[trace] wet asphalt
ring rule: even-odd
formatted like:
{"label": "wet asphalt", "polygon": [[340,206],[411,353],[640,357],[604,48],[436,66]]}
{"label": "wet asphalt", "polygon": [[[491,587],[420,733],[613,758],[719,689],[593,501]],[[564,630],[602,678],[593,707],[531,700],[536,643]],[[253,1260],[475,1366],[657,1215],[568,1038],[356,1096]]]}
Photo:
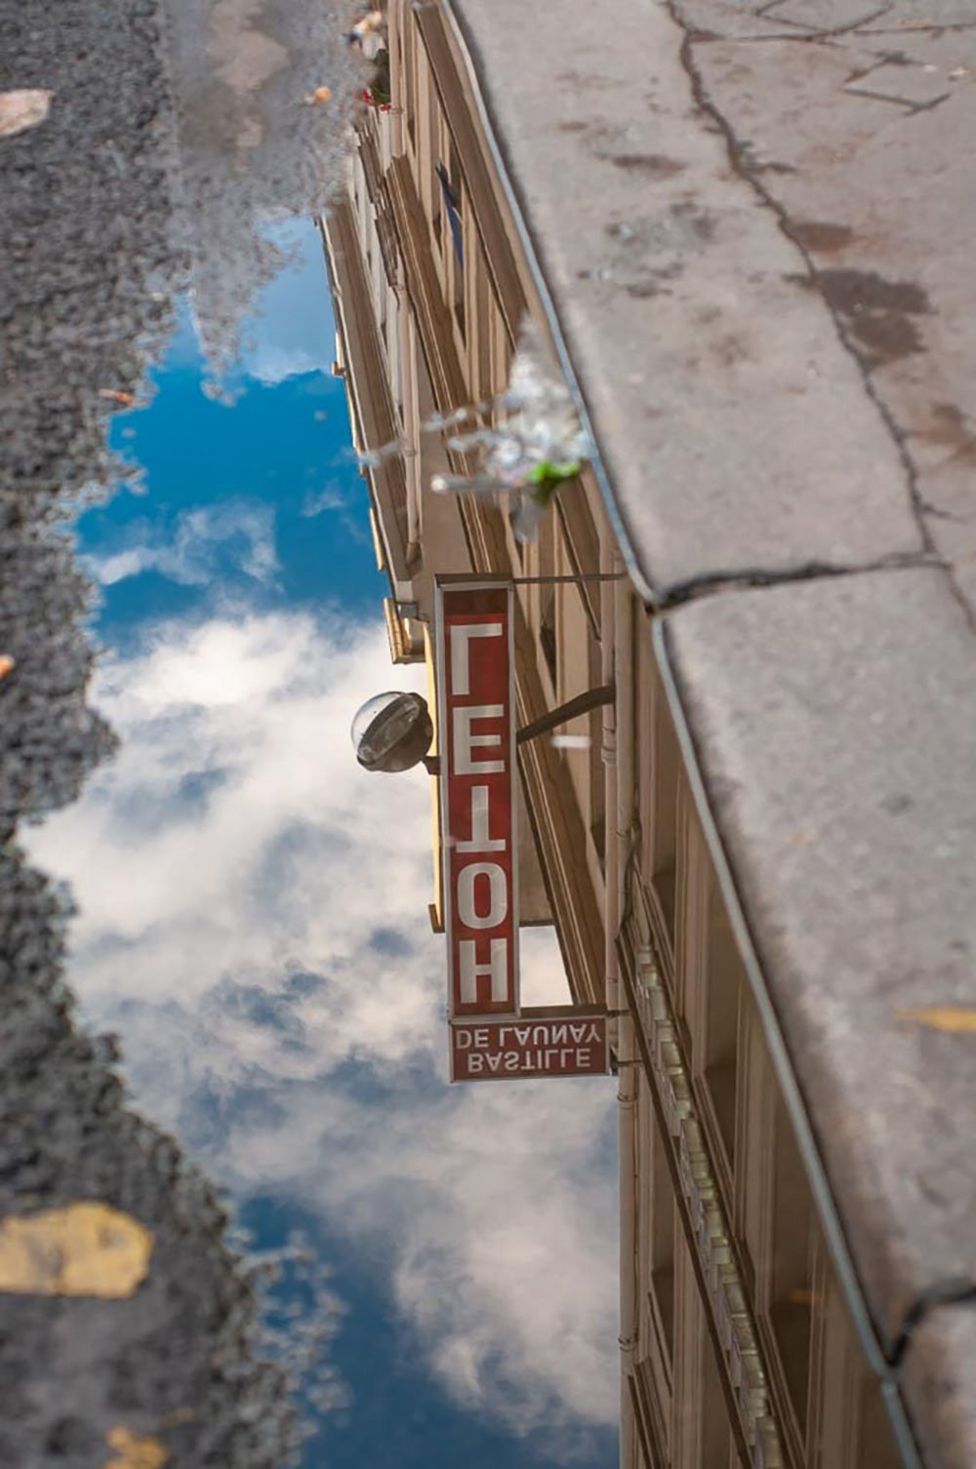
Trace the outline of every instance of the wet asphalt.
{"label": "wet asphalt", "polygon": [[0,629],[0,650],[14,665],[0,681],[0,1221],[96,1199],[130,1215],[148,1228],[154,1243],[147,1277],[123,1299],[0,1289],[0,1463],[19,1469],[53,1465],[76,1469],[128,1462],[141,1442],[139,1464],[281,1469],[292,1460],[296,1429],[285,1378],[254,1346],[258,1310],[250,1272],[225,1238],[226,1218],[212,1185],[181,1157],[180,1147],[127,1104],[112,1038],[90,1037],[79,1024],[63,971],[71,901],[28,865],[17,847],[17,826],[73,799],[96,763],[111,756],[114,738],[88,702],[92,649],[84,624],[90,593],[74,562],[67,529],[72,513],[113,478],[104,436],[109,416],[128,394],[139,396],[147,364],[160,352],[172,321],[172,295],[186,283],[187,253],[174,226],[179,174],[177,128],[157,5],[144,0],[0,0],[0,88],[46,88],[54,93],[48,118],[16,137],[0,138]]}

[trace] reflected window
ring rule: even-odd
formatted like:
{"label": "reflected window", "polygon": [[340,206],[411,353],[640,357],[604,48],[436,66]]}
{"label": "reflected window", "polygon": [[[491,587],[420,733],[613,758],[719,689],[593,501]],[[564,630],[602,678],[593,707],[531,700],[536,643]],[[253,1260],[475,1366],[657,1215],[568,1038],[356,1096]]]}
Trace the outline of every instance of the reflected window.
{"label": "reflected window", "polygon": [[443,206],[449,222],[452,237],[455,259],[459,268],[463,269],[464,253],[460,195],[451,180],[445,165],[440,161],[434,166],[441,188]]}
{"label": "reflected window", "polygon": [[656,1314],[660,1322],[664,1348],[669,1362],[673,1359],[674,1349],[675,1236],[676,1216],[676,1204],[673,1183],[666,1153],[666,1146],[655,1125],[653,1129],[650,1212],[651,1216],[651,1281]]}
{"label": "reflected window", "polygon": [[812,1318],[814,1302],[813,1259],[816,1221],[809,1186],[793,1131],[783,1104],[778,1101],[774,1131],[772,1251],[769,1269],[769,1301],[768,1314],[788,1395],[799,1426],[801,1438],[805,1436],[809,1393]]}
{"label": "reflected window", "polygon": [[744,982],[743,965],[715,876],[710,874],[708,902],[706,964],[707,968],[707,997],[705,1021],[705,1053],[704,1076],[718,1129],[730,1167],[734,1164],[739,1004]]}
{"label": "reflected window", "polygon": [[653,777],[654,799],[652,836],[653,852],[653,878],[668,935],[673,945],[675,934],[676,881],[676,805],[679,774],[681,764],[677,741],[662,688],[659,683],[655,690],[653,734]]}
{"label": "reflected window", "polygon": [[554,690],[558,689],[557,640],[556,629],[556,594],[554,589],[546,589],[543,596],[542,611],[539,634],[541,645]]}
{"label": "reflected window", "polygon": [[729,1417],[714,1345],[708,1332],[703,1330],[702,1395],[702,1426],[699,1465],[701,1469],[727,1469],[734,1443],[730,1430]]}
{"label": "reflected window", "polygon": [[857,1462],[861,1469],[901,1469],[903,1459],[897,1446],[892,1425],[882,1399],[878,1382],[870,1378],[865,1381],[863,1391],[860,1439]]}

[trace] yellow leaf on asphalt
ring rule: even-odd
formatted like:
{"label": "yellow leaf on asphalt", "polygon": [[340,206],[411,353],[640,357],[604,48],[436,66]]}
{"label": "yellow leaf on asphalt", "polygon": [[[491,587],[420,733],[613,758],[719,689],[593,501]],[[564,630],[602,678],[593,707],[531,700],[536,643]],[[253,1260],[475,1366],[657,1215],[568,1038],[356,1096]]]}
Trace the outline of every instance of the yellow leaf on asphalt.
{"label": "yellow leaf on asphalt", "polygon": [[0,655],[0,681],[12,672],[15,666],[15,662],[13,658],[8,655]]}
{"label": "yellow leaf on asphalt", "polygon": [[156,1438],[149,1436],[138,1436],[125,1427],[119,1426],[111,1429],[107,1436],[108,1445],[118,1455],[105,1462],[104,1469],[162,1469],[169,1461],[169,1453]]}
{"label": "yellow leaf on asphalt", "polygon": [[146,1276],[154,1239],[149,1231],[130,1215],[98,1202],[81,1202],[28,1215],[7,1217],[0,1221],[0,1293],[128,1298]]}
{"label": "yellow leaf on asphalt", "polygon": [[135,396],[131,393],[126,391],[115,389],[102,388],[98,390],[98,396],[109,401],[112,401],[124,407],[130,407],[136,404],[137,400]]}
{"label": "yellow leaf on asphalt", "polygon": [[325,84],[316,88],[305,100],[311,105],[320,105],[328,103],[332,97],[332,89]]}
{"label": "yellow leaf on asphalt", "polygon": [[932,1008],[899,1010],[896,1017],[900,1020],[913,1022],[927,1027],[946,1032],[963,1033],[967,1032],[976,1033],[976,1008],[930,1007]]}
{"label": "yellow leaf on asphalt", "polygon": [[13,136],[36,125],[46,118],[54,93],[45,89],[17,89],[0,92],[0,138]]}

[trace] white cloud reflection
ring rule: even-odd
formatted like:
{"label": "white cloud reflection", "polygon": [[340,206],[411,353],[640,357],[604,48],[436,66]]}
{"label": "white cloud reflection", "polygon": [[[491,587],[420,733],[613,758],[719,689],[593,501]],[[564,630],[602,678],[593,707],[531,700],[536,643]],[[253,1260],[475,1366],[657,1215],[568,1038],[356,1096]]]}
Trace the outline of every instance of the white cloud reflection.
{"label": "white cloud reflection", "polygon": [[301,510],[302,517],[311,518],[328,511],[345,510],[348,504],[347,498],[340,484],[334,480],[329,480],[321,491],[308,493],[305,497]]}
{"label": "white cloud reflection", "polygon": [[[462,1404],[497,1415],[519,1431],[541,1430],[551,1450],[571,1456],[580,1428],[616,1421],[615,1199],[611,1137],[613,1084],[602,1081],[444,1087],[443,941],[429,932],[430,818],[426,776],[372,777],[356,767],[348,735],[349,719],[364,697],[399,683],[420,687],[413,670],[391,670],[383,630],[319,625],[307,614],[226,616],[164,629],[140,655],[103,662],[96,701],[124,738],[120,754],[92,782],[84,799],[31,835],[34,858],[72,883],[81,910],[72,928],[72,981],[95,1024],[120,1031],[138,1100],[243,1197],[273,1190],[318,1211],[329,1224],[388,1260],[390,1292],[440,1381]],[[557,998],[564,982],[545,935],[525,934],[529,1001]]]}
{"label": "white cloud reflection", "polygon": [[271,387],[289,378],[325,368],[333,347],[335,330],[331,302],[323,266],[322,243],[317,229],[305,220],[290,220],[264,226],[263,234],[288,261],[288,268],[280,270],[259,292],[244,335],[254,340],[245,345],[240,365],[241,373]]}
{"label": "white cloud reflection", "polygon": [[220,505],[196,507],[180,514],[170,534],[160,539],[160,528],[140,521],[125,529],[123,544],[114,550],[81,558],[86,569],[102,586],[109,586],[151,570],[182,585],[205,586],[214,576],[222,549],[233,552],[237,571],[257,582],[270,583],[280,569],[274,543],[274,511],[270,506],[231,500]]}
{"label": "white cloud reflection", "polygon": [[268,344],[263,344],[252,352],[245,355],[243,361],[247,375],[267,386],[275,386],[289,378],[321,370],[321,352],[313,353],[300,347],[290,348]]}

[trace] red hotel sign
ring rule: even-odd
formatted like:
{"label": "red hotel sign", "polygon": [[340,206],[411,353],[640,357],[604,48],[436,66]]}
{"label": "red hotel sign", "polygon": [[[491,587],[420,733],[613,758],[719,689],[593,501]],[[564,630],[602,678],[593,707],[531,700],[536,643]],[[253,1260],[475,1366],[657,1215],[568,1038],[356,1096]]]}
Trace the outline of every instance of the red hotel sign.
{"label": "red hotel sign", "polygon": [[510,583],[467,580],[438,582],[436,602],[438,712],[445,932],[447,936],[452,1081],[500,1080],[521,1077],[600,1075],[609,1071],[606,1012],[587,1012],[572,1006],[520,1011],[518,957],[519,924],[515,802],[516,744],[514,717],[514,590]]}
{"label": "red hotel sign", "polygon": [[449,1009],[451,1017],[518,1015],[519,1006],[518,967],[518,912],[514,766],[515,754],[513,667],[513,588],[507,584],[469,582],[437,586],[439,737],[442,765],[441,789],[444,901],[449,973]]}
{"label": "red hotel sign", "polygon": [[451,1029],[451,1081],[464,1081],[606,1074],[608,1069],[607,1022],[605,1015],[588,1015],[578,1012],[543,1018],[526,1013],[516,1021],[485,1020],[454,1024]]}

